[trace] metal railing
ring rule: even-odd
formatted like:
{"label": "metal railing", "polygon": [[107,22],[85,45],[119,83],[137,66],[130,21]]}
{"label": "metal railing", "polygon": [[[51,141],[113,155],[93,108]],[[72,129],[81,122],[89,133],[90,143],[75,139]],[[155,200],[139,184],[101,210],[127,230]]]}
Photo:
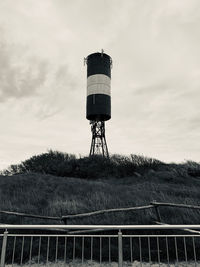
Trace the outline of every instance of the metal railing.
{"label": "metal railing", "polygon": [[[49,265],[53,263],[58,266],[62,265],[69,266],[116,266],[116,261],[119,267],[126,266],[131,266],[132,262],[136,266],[150,266],[154,264],[157,266],[200,266],[200,234],[185,234],[184,229],[196,230],[200,230],[200,225],[104,225],[24,225],[0,225],[0,247],[1,263],[0,267],[4,267],[8,264],[14,266],[18,265],[23,266],[38,265]],[[93,231],[101,229],[101,233],[95,234],[88,233],[82,234],[76,233],[75,231]],[[56,231],[61,230],[67,231],[61,234]],[[109,231],[104,234],[104,230]],[[51,233],[47,232],[51,230]]]}

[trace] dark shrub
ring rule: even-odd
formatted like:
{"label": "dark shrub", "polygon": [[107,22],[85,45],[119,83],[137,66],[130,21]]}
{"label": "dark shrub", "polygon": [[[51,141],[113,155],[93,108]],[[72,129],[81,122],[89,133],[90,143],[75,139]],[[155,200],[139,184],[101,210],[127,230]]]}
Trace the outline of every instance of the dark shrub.
{"label": "dark shrub", "polygon": [[160,161],[155,159],[142,156],[135,155],[125,156],[115,154],[110,157],[110,159],[97,155],[90,157],[82,157],[76,158],[76,156],[71,154],[54,151],[51,150],[46,153],[39,155],[32,156],[30,159],[24,161],[20,164],[15,165],[11,165],[7,170],[2,173],[5,175],[10,175],[28,173],[39,173],[48,174],[65,177],[71,177],[88,178],[86,179],[94,178],[121,177],[134,176],[134,172],[139,172],[142,174],[150,169],[156,170],[165,164]]}

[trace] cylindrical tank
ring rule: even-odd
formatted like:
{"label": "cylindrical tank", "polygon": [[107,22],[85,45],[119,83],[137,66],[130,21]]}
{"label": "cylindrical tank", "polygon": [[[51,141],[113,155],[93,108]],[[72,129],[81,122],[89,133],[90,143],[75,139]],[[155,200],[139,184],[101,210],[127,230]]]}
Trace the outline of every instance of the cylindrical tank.
{"label": "cylindrical tank", "polygon": [[103,53],[95,53],[91,54],[86,58],[87,68],[87,93],[86,116],[87,119],[93,121],[105,121],[111,119],[111,86],[110,88],[111,80],[111,69],[112,61],[110,56],[106,54],[102,52]]}

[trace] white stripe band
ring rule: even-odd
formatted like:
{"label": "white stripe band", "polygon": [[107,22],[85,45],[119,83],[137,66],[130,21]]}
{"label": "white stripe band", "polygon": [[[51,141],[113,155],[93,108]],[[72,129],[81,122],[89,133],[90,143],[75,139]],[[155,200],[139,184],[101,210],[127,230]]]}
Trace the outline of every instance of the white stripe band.
{"label": "white stripe band", "polygon": [[110,97],[111,93],[110,87],[104,84],[94,84],[96,85],[92,85],[87,88],[87,96],[95,94],[102,94],[109,95]]}
{"label": "white stripe band", "polygon": [[105,94],[110,96],[111,94],[111,90],[110,86],[111,80],[107,75],[101,74],[96,74],[88,77],[87,82],[87,97],[88,95],[97,94]]}

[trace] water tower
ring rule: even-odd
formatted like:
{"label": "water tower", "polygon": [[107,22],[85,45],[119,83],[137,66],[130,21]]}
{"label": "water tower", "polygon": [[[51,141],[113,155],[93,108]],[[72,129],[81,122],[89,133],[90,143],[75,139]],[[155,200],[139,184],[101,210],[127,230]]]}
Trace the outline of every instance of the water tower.
{"label": "water tower", "polygon": [[111,117],[111,74],[112,60],[110,56],[104,53],[102,49],[101,53],[97,52],[89,55],[85,58],[85,62],[87,65],[87,96],[86,113],[86,117],[90,122],[91,125],[92,139],[90,150],[90,156],[95,155],[101,155],[108,158],[109,156],[105,135],[105,121],[109,120]]}

